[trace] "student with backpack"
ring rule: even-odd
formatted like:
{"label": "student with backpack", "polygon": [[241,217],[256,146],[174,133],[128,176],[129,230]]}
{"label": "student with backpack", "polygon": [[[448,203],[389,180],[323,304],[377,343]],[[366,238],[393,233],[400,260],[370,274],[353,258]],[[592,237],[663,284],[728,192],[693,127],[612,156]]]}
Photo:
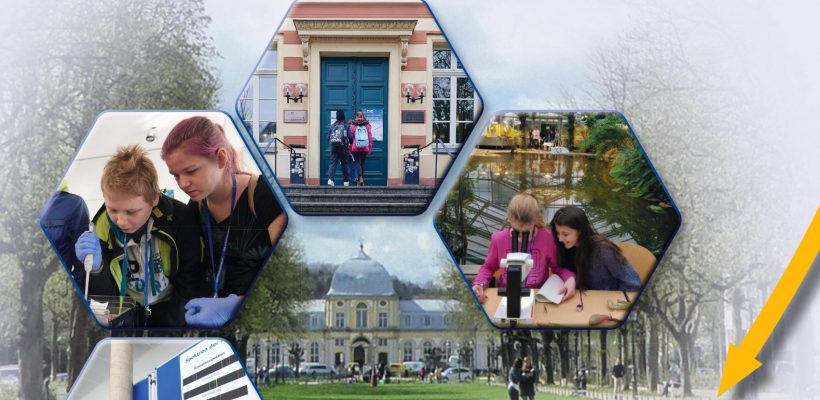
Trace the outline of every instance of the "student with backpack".
{"label": "student with backpack", "polygon": [[330,162],[327,174],[328,178],[327,185],[334,186],[335,184],[333,179],[336,172],[337,163],[341,162],[344,182],[344,186],[349,186],[348,162],[351,161],[348,148],[350,140],[346,127],[345,118],[345,114],[343,110],[336,110],[336,119],[330,127],[327,135],[328,141],[331,147]]}
{"label": "student with backpack", "polygon": [[353,155],[355,162],[353,170],[354,178],[358,186],[364,186],[364,181],[363,177],[364,169],[364,164],[366,157],[372,150],[372,146],[373,140],[372,135],[371,126],[361,111],[357,111],[355,120],[351,121],[349,131],[352,137],[350,146],[350,150]]}

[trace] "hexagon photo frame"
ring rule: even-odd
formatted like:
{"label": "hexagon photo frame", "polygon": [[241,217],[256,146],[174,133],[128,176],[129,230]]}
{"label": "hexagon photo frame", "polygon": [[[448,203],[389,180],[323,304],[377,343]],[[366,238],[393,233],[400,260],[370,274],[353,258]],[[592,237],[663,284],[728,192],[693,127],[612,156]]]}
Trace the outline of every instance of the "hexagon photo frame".
{"label": "hexagon photo frame", "polygon": [[213,111],[114,111],[101,114],[90,129],[41,216],[41,226],[96,320],[103,327],[116,329],[163,328],[220,328],[232,319],[272,252],[287,223],[287,217],[250,150],[227,113]]}
{"label": "hexagon photo frame", "polygon": [[440,183],[481,114],[482,101],[473,83],[427,4],[420,1],[369,2],[296,1],[266,48],[236,103],[236,112],[250,136],[257,140],[294,210],[301,215],[416,215],[426,210]]}
{"label": "hexagon photo frame", "polygon": [[616,327],[625,320],[681,224],[680,213],[625,118],[617,112],[584,111],[580,112],[511,111],[493,114],[461,174],[438,213],[435,226],[489,320],[495,327]]}

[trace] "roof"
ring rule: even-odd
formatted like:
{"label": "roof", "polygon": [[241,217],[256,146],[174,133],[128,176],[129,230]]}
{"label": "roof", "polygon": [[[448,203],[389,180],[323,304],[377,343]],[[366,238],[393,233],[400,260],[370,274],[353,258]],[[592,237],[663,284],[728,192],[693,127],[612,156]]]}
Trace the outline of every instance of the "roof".
{"label": "roof", "polygon": [[354,296],[358,297],[381,296],[396,296],[397,294],[394,289],[391,276],[383,265],[369,257],[360,246],[358,254],[354,257],[344,262],[336,271],[333,276],[329,290],[327,293],[327,297],[340,296]]}
{"label": "roof", "polygon": [[458,301],[451,300],[421,299],[416,299],[412,300],[404,300],[400,301],[400,312],[407,312],[416,313],[425,312],[431,313],[434,312],[449,312],[455,309]]}

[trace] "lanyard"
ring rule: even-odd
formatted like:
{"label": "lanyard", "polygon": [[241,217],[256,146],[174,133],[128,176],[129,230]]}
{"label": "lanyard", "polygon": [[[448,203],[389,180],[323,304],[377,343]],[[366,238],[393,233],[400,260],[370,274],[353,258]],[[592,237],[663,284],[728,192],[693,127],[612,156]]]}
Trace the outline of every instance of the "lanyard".
{"label": "lanyard", "polygon": [[211,215],[206,203],[207,199],[203,201],[204,207],[203,213],[205,218],[209,249],[210,251],[210,260],[212,271],[214,275],[214,298],[218,298],[219,278],[222,273],[226,251],[231,229],[233,209],[236,196],[236,180],[235,175],[232,175],[232,185],[230,209],[227,228],[220,257],[218,269],[216,267],[214,263],[213,236],[212,238]]}
{"label": "lanyard", "polygon": [[[143,288],[145,315],[150,317],[151,311],[149,304],[148,286],[150,285],[152,295],[156,296],[159,290],[158,284],[155,279],[154,274],[154,260],[153,255],[152,240],[150,232],[152,225],[150,221],[146,228],[144,247],[144,262],[143,267],[145,276],[144,277]],[[123,244],[123,260],[121,266],[120,297],[126,296],[127,290],[127,281],[130,276],[130,272],[128,266],[130,262],[128,258],[128,247],[129,237],[124,233],[122,242]]]}
{"label": "lanyard", "polygon": [[151,285],[151,292],[153,296],[156,296],[158,292],[158,285],[156,282],[154,272],[154,264],[152,242],[150,232],[146,232],[146,235],[144,257],[145,262],[144,266],[145,278],[143,288],[145,310],[146,316],[151,316],[151,310],[149,304],[148,286]]}

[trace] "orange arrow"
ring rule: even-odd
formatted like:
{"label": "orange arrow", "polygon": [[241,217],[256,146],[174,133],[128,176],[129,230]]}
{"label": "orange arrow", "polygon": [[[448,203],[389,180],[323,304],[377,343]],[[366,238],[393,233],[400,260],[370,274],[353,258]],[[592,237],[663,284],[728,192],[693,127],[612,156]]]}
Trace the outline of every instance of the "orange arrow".
{"label": "orange arrow", "polygon": [[816,213],[807,231],[793,257],[763,308],[740,345],[730,344],[717,395],[720,396],[744,379],[762,365],[756,358],[786,310],[788,306],[808,272],[815,258],[820,252],[820,207]]}

